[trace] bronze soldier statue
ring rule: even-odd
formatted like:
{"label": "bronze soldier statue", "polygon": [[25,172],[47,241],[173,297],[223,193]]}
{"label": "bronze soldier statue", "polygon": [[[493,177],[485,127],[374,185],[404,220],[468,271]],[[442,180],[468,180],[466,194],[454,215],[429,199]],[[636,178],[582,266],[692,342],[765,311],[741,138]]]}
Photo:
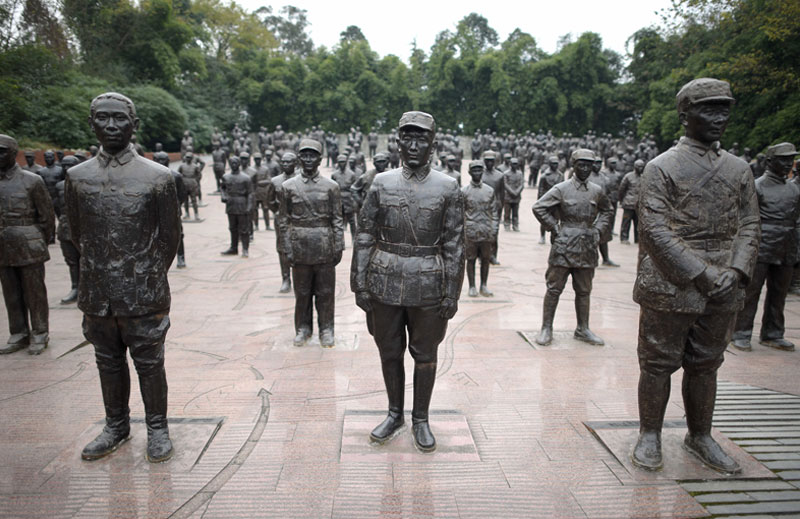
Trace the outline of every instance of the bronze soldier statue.
{"label": "bronze soldier statue", "polygon": [[83,449],[81,456],[87,461],[107,456],[130,438],[129,406],[130,378],[125,351],[130,351],[139,379],[148,435],[146,455],[149,462],[165,462],[174,453],[167,422],[167,381],[164,366],[165,337],[169,328],[170,290],[166,273],[176,254],[180,236],[180,214],[174,181],[168,169],[136,154],[130,139],[140,123],[132,101],[119,93],[104,93],[91,102],[89,121],[101,146],[98,156],[75,166],[68,173],[65,189],[66,208],[72,240],[82,255],[77,307],[84,313],[83,330],[85,337],[94,346],[106,415],[106,424],[101,433]]}
{"label": "bronze soldier statue", "polygon": [[577,327],[574,333],[575,339],[595,345],[603,345],[604,341],[589,329],[590,299],[594,272],[598,262],[598,248],[600,237],[610,224],[612,209],[602,187],[588,181],[595,157],[592,151],[587,149],[578,149],[571,154],[571,162],[574,174],[570,179],[556,185],[541,197],[533,206],[533,214],[545,228],[552,233],[552,245],[545,276],[547,288],[543,304],[543,319],[541,331],[536,340],[537,344],[546,345],[552,341],[552,329],[556,308],[567,279],[571,275],[575,298],[575,308],[577,319]]}
{"label": "bronze soldier statue", "polygon": [[461,189],[464,201],[466,258],[467,264],[466,268],[469,287],[468,295],[475,298],[479,293],[475,285],[475,266],[477,258],[480,257],[480,295],[487,297],[493,296],[487,285],[493,243],[499,230],[499,222],[496,209],[497,201],[492,188],[482,182],[482,177],[484,170],[484,163],[478,160],[473,160],[469,166],[470,183]]}
{"label": "bronze soldier statue", "polygon": [[509,164],[509,169],[503,173],[503,185],[505,190],[504,199],[504,226],[507,231],[512,227],[514,232],[519,232],[519,208],[522,192],[525,187],[524,173],[519,169],[519,160],[515,157],[510,159]]}
{"label": "bronze soldier statue", "polygon": [[334,323],[335,297],[335,267],[341,260],[344,243],[341,195],[338,184],[334,181],[320,176],[318,169],[322,159],[322,144],[312,139],[302,139],[298,147],[298,155],[302,173],[285,181],[279,194],[280,204],[279,224],[283,250],[292,267],[296,302],[294,319],[296,334],[294,346],[303,346],[311,336],[313,328],[313,305],[317,308],[320,343],[323,348],[335,347]]}
{"label": "bronze soldier statue", "polygon": [[200,176],[194,161],[194,156],[192,151],[188,151],[183,155],[182,162],[178,168],[178,172],[182,175],[188,196],[184,205],[185,213],[184,219],[190,219],[189,207],[190,203],[193,209],[195,220],[200,220],[198,212],[198,199],[200,192]]}
{"label": "bronze soldier statue", "polygon": [[37,173],[42,167],[35,162],[35,152],[31,150],[27,150],[24,152],[24,156],[26,164],[23,169],[32,173]]}
{"label": "bronze soldier statue", "polygon": [[46,166],[38,170],[36,173],[40,175],[44,181],[51,198],[54,204],[58,195],[56,191],[56,184],[64,180],[64,172],[61,166],[55,163],[55,153],[51,150],[47,150],[44,154],[44,158]]}
{"label": "bronze soldier statue", "polygon": [[[280,203],[282,187],[283,182],[295,176],[295,172],[297,161],[296,153],[290,152],[285,152],[281,158],[281,168],[283,172],[269,180],[272,186],[269,190],[269,201],[270,210],[277,215],[280,211]],[[279,293],[288,293],[291,289],[291,278],[290,273],[291,267],[286,252],[283,248],[286,242],[281,233],[280,227],[276,225],[276,247],[279,257],[279,261],[282,277],[282,282]]]}
{"label": "bronze soldier statue", "polygon": [[[551,155],[548,159],[547,165],[542,169],[538,185],[537,199],[541,199],[552,187],[564,181],[564,176],[562,172],[558,170],[559,162],[557,155]],[[539,244],[545,244],[546,229],[544,225],[540,225],[540,237]]]}
{"label": "bronze soldier statue", "polygon": [[242,244],[242,258],[249,258],[250,228],[250,221],[254,199],[252,183],[248,175],[240,171],[240,159],[234,156],[229,159],[230,172],[224,174],[221,186],[222,200],[226,205],[226,213],[228,218],[230,237],[230,247],[220,254],[225,255],[238,255],[238,247],[240,239]]}
{"label": "bronze soldier statue", "polygon": [[213,143],[212,155],[213,171],[215,178],[217,188],[215,193],[219,193],[221,188],[221,182],[222,178],[225,173],[225,166],[227,159],[227,154],[221,147],[219,140]]}
{"label": "bronze soldier statue", "polygon": [[358,212],[363,205],[364,200],[373,182],[376,175],[385,172],[389,164],[389,159],[388,154],[379,151],[373,158],[373,163],[374,169],[369,170],[355,180],[350,189]]}
{"label": "bronze soldier statue", "polygon": [[57,196],[54,203],[54,206],[58,221],[58,225],[56,233],[65,262],[69,270],[71,285],[71,290],[65,297],[60,300],[60,304],[68,304],[75,303],[78,298],[78,291],[80,272],[80,253],[71,240],[71,234],[65,206],[65,190],[66,176],[71,168],[80,163],[76,156],[66,156],[61,160],[62,177],[65,178],[56,184],[56,190]]}
{"label": "bronze soldier statue", "polygon": [[457,160],[456,156],[452,154],[447,154],[445,160],[445,168],[444,172],[458,182],[459,186],[461,185],[461,174],[460,169],[457,169]]}
{"label": "bronze soldier statue", "polygon": [[[610,259],[608,243],[612,240],[611,224],[600,234],[600,242],[598,248],[602,258],[602,265],[609,267],[619,267],[618,264]],[[603,191],[608,198],[608,188],[605,176],[601,172],[603,162],[601,156],[595,156],[592,171],[587,181],[594,183],[603,188]]]}
{"label": "bronze soldier statue", "polygon": [[[502,211],[504,204],[504,196],[505,188],[503,182],[503,172],[496,167],[497,153],[491,150],[483,152],[483,158],[485,169],[482,179],[483,182],[493,188],[497,204],[497,214],[498,222],[502,217]],[[492,255],[490,262],[493,265],[500,265],[497,259],[498,251],[498,242],[496,238],[493,244]]]}
{"label": "bronze soldier statue", "polygon": [[337,159],[337,166],[331,176],[331,179],[339,185],[342,204],[342,211],[345,228],[349,224],[352,238],[355,242],[356,230],[356,217],[357,209],[350,189],[356,180],[356,173],[349,167],[348,167],[339,160],[340,155]]}
{"label": "bronze soldier statue", "polygon": [[16,162],[18,147],[17,141],[8,135],[0,134],[0,279],[8,318],[10,337],[5,347],[0,348],[0,354],[12,353],[30,345],[29,354],[38,355],[47,347],[49,339],[48,317],[49,313],[46,288],[44,263],[50,259],[48,247],[55,230],[53,204],[44,182],[41,177],[20,167]]}
{"label": "bronze soldier statue", "polygon": [[634,243],[638,243],[638,220],[636,208],[639,196],[639,188],[641,179],[641,175],[645,166],[645,162],[638,158],[634,163],[634,170],[626,174],[620,185],[618,195],[620,203],[623,209],[623,215],[620,230],[620,239],[622,244],[630,244],[629,235],[631,224],[633,224],[633,229]]}
{"label": "bronze soldier statue", "polygon": [[744,308],[738,312],[734,329],[732,345],[741,350],[750,351],[753,324],[763,284],[767,285],[760,335],[760,344],[784,351],[794,351],[794,344],[785,339],[784,308],[794,269],[800,261],[799,241],[800,235],[800,188],[793,182],[787,180],[797,152],[793,144],[785,142],[767,148],[767,170],[754,182],[759,205],[761,228],[761,236],[756,266],[746,291]]}
{"label": "bronze soldier statue", "polygon": [[645,469],[656,470],[662,467],[661,430],[670,392],[670,376],[683,366],[682,391],[688,431],[684,443],[685,448],[715,470],[725,473],[735,473],[741,470],[710,435],[717,385],[717,372],[730,339],[735,313],[743,308],[745,288],[754,271],[760,232],[758,207],[752,175],[746,163],[721,149],[719,143],[729,119],[733,99],[728,83],[710,78],[701,78],[686,83],[677,94],[677,109],[685,134],[677,145],[650,161],[642,174],[637,212],[640,225],[639,262],[633,300],[640,304],[638,347],[640,374],[638,390],[640,433],[632,454],[633,464]]}
{"label": "bronze soldier statue", "polygon": [[269,229],[269,217],[270,197],[272,189],[271,174],[270,170],[262,164],[262,157],[261,153],[257,152],[253,155],[254,164],[251,169],[251,180],[255,195],[253,215],[253,221],[255,229],[258,230],[259,208],[261,208],[265,223],[265,229]]}
{"label": "bronze soldier statue", "polygon": [[[168,153],[162,151],[156,151],[153,156],[153,160],[157,163],[169,168],[176,186],[176,192],[179,208],[187,201],[188,195],[184,184],[182,175],[169,167],[170,162]],[[180,240],[177,252],[177,261],[176,268],[181,269],[186,268],[184,240],[184,230],[181,221],[180,228]]]}
{"label": "bronze soldier statue", "polygon": [[351,288],[355,294],[357,305],[366,312],[368,329],[378,346],[389,403],[388,417],[369,434],[372,442],[385,443],[404,427],[404,403],[405,375],[403,359],[407,343],[414,361],[414,400],[412,414],[414,444],[421,452],[431,452],[437,446],[428,422],[430,401],[436,376],[438,344],[444,339],[448,320],[455,315],[464,275],[464,217],[463,200],[457,182],[445,174],[430,168],[431,155],[436,146],[434,118],[425,112],[405,112],[400,120],[397,142],[404,166],[375,176],[359,216],[359,231],[354,249],[351,272]]}

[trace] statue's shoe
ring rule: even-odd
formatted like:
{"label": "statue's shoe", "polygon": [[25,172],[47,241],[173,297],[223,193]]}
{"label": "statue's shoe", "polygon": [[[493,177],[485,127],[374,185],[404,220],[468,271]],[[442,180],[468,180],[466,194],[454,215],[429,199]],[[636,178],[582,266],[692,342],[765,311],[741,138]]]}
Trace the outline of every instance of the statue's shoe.
{"label": "statue's shoe", "polygon": [[688,433],[685,437],[683,447],[709,467],[723,474],[736,474],[741,472],[741,468],[735,460],[725,453],[721,446],[709,435],[704,435],[694,436]]}
{"label": "statue's shoe", "polygon": [[632,463],[636,466],[643,469],[653,471],[661,470],[663,467],[663,463],[660,434],[656,432],[645,432],[640,434],[631,456]]}

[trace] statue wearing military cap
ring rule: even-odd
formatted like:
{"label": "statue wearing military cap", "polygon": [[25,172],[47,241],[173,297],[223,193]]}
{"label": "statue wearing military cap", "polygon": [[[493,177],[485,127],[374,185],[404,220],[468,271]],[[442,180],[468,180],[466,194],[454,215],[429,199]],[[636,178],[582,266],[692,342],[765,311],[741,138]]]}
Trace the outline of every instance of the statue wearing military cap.
{"label": "statue wearing military cap", "polygon": [[[541,199],[552,187],[564,181],[564,175],[559,169],[559,158],[555,155],[550,155],[547,160],[547,164],[541,169],[538,185],[537,199]],[[540,225],[540,237],[539,244],[545,244],[546,229],[544,225]]]}
{"label": "statue wearing military cap", "polygon": [[679,119],[686,133],[676,145],[647,164],[642,174],[637,209],[640,227],[639,261],[633,299],[640,304],[638,350],[640,373],[638,391],[640,434],[632,455],[634,465],[655,471],[662,467],[661,430],[670,393],[670,376],[683,366],[682,390],[688,430],[684,443],[685,448],[713,469],[725,473],[741,471],[736,461],[727,455],[710,434],[717,387],[717,372],[730,339],[734,316],[743,306],[746,286],[753,276],[760,234],[758,204],[752,176],[746,162],[721,149],[719,141],[728,123],[733,100],[728,82],[703,77],[687,83],[676,96]]}
{"label": "statue wearing military cap", "polygon": [[[352,194],[351,189],[357,178],[357,174],[348,164],[347,156],[343,155],[338,155],[336,166],[330,178],[339,185],[342,203],[342,211],[345,228],[349,225],[352,238],[355,242],[356,230],[356,218],[357,208]],[[355,160],[355,156],[350,156],[351,160]]]}
{"label": "statue wearing military cap", "polygon": [[[294,177],[297,163],[297,158],[294,152],[287,151],[282,156],[280,162],[282,173],[270,179],[272,186],[270,189],[269,207],[275,214],[279,214],[282,186],[285,181]],[[276,225],[276,249],[278,253],[282,278],[282,282],[279,293],[288,293],[291,289],[291,267],[286,252],[283,248],[286,241],[282,235],[280,226]]]}
{"label": "statue wearing military cap", "polygon": [[335,346],[334,322],[335,300],[335,268],[341,260],[344,244],[342,206],[339,186],[335,181],[321,176],[318,169],[322,159],[322,144],[312,139],[301,139],[298,148],[298,156],[303,174],[294,176],[284,182],[279,193],[279,210],[278,224],[280,231],[281,247],[292,267],[296,303],[294,318],[296,335],[294,341],[294,346],[303,346],[313,334],[313,309],[316,304],[321,347],[328,348]]}
{"label": "statue wearing military cap", "polygon": [[351,287],[356,296],[356,304],[367,313],[367,325],[378,347],[389,403],[388,417],[369,434],[372,441],[380,444],[389,440],[403,428],[405,379],[403,360],[407,344],[414,361],[414,400],[412,414],[414,444],[420,451],[429,452],[435,449],[436,443],[428,422],[429,406],[436,375],[438,345],[444,339],[448,320],[455,315],[464,275],[464,213],[462,196],[457,182],[444,173],[431,168],[431,156],[436,146],[434,118],[428,113],[413,111],[404,113],[400,119],[397,142],[402,158],[402,167],[375,176],[359,215],[358,234],[354,249],[351,272]]}
{"label": "statue wearing military cap", "polygon": [[470,183],[462,188],[465,210],[465,219],[466,267],[469,289],[468,295],[475,298],[479,294],[475,284],[475,267],[476,261],[480,256],[480,294],[488,298],[494,294],[488,289],[488,277],[490,266],[492,247],[498,233],[499,221],[496,208],[497,203],[494,191],[491,187],[481,181],[484,170],[484,163],[479,160],[472,160],[469,166]]}
{"label": "statue wearing military cap", "polygon": [[737,315],[732,345],[740,350],[749,351],[754,320],[763,284],[767,285],[759,343],[763,345],[785,351],[794,351],[795,345],[784,338],[785,329],[784,312],[785,300],[791,284],[794,268],[800,261],[800,186],[786,178],[791,171],[797,152],[793,144],[785,142],[767,148],[767,168],[764,174],[754,181],[759,205],[761,228],[761,236],[757,263],[751,280],[747,287],[744,307]]}
{"label": "statue wearing military cap", "polygon": [[[493,189],[497,203],[497,215],[498,221],[501,219],[504,202],[504,194],[505,190],[503,180],[503,172],[497,166],[497,153],[492,150],[488,150],[483,153],[483,158],[485,169],[481,181]],[[496,265],[500,265],[497,259],[498,253],[498,242],[497,237],[493,243],[491,264]]]}
{"label": "statue wearing military cap", "polygon": [[0,354],[9,354],[30,345],[29,354],[38,355],[47,347],[49,338],[48,307],[44,263],[50,259],[48,245],[55,232],[53,204],[44,181],[35,173],[23,169],[16,162],[18,147],[17,141],[8,135],[0,134],[0,278],[8,319],[10,337],[5,347],[0,348]]}
{"label": "statue wearing military cap", "polygon": [[186,151],[183,155],[182,162],[178,167],[178,172],[182,175],[187,193],[187,199],[184,205],[185,213],[185,219],[190,219],[189,207],[191,203],[194,213],[194,217],[196,221],[200,221],[198,210],[198,199],[200,192],[200,175],[194,162],[194,156],[192,151]]}
{"label": "statue wearing military cap", "polygon": [[552,233],[552,244],[545,276],[547,288],[543,304],[543,315],[541,331],[535,342],[541,345],[548,345],[552,340],[552,329],[556,308],[568,277],[571,276],[575,295],[575,306],[577,325],[574,334],[575,339],[595,345],[603,345],[604,341],[589,329],[590,299],[594,272],[598,262],[598,249],[600,238],[610,224],[612,209],[602,186],[587,181],[593,169],[594,153],[587,149],[578,149],[571,154],[571,163],[574,173],[571,178],[556,185],[536,201],[532,209],[535,216],[546,230]]}
{"label": "statue wearing military cap", "polygon": [[351,185],[350,190],[353,196],[353,200],[356,207],[356,214],[360,209],[376,175],[385,171],[389,165],[389,157],[387,153],[383,152],[377,152],[373,158],[373,169],[368,170],[362,175],[357,178],[355,182]]}
{"label": "statue wearing military cap", "polygon": [[263,163],[263,157],[260,152],[256,152],[252,155],[253,165],[248,168],[247,173],[250,178],[254,193],[254,200],[252,218],[252,222],[255,230],[259,230],[259,207],[264,217],[265,224],[269,224],[269,207],[273,185],[271,180],[272,176],[270,171]]}
{"label": "statue wearing military cap", "polygon": [[239,251],[238,245],[241,240],[242,247],[242,258],[249,258],[249,248],[251,232],[251,218],[254,202],[254,190],[249,176],[241,171],[241,162],[238,157],[234,156],[229,159],[230,171],[223,176],[221,187],[222,202],[226,204],[226,214],[228,218],[228,227],[230,235],[230,247],[220,253],[224,255],[238,255]]}

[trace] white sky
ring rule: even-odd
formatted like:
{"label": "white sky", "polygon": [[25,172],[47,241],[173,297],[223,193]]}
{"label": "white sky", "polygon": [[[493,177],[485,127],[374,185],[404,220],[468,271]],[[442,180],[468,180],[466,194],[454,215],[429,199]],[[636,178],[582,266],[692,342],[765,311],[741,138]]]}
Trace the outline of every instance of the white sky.
{"label": "white sky", "polygon": [[540,48],[549,53],[555,53],[559,37],[570,32],[576,37],[587,30],[601,34],[604,46],[625,55],[625,40],[637,30],[661,21],[656,12],[671,5],[670,0],[609,0],[605,1],[581,0],[512,1],[506,0],[462,0],[453,2],[406,0],[399,2],[386,1],[340,0],[236,0],[251,12],[263,5],[272,5],[275,11],[288,4],[308,11],[311,38],[316,46],[323,45],[330,48],[338,43],[340,33],[349,25],[356,25],[361,29],[373,49],[382,57],[393,53],[407,63],[413,39],[428,54],[437,33],[446,29],[454,31],[458,22],[472,11],[481,14],[497,32],[501,42],[517,27],[533,36]]}

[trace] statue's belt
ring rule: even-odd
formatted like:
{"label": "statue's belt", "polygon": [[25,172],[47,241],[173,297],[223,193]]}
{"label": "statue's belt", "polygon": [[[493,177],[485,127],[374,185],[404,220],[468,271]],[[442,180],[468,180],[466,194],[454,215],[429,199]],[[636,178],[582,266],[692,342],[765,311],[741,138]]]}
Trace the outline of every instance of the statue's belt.
{"label": "statue's belt", "polygon": [[440,253],[440,246],[419,246],[402,243],[393,243],[382,241],[377,241],[377,249],[387,252],[399,255],[405,257],[419,257],[436,255]]}
{"label": "statue's belt", "polygon": [[728,250],[732,248],[733,240],[717,239],[688,239],[684,242],[692,249],[710,251]]}
{"label": "statue's belt", "polygon": [[290,222],[290,226],[295,227],[315,228],[318,227],[327,227],[331,226],[330,221],[294,221],[294,220]]}
{"label": "statue's belt", "polygon": [[23,226],[36,225],[37,221],[32,218],[19,217],[9,216],[0,216],[0,226]]}

